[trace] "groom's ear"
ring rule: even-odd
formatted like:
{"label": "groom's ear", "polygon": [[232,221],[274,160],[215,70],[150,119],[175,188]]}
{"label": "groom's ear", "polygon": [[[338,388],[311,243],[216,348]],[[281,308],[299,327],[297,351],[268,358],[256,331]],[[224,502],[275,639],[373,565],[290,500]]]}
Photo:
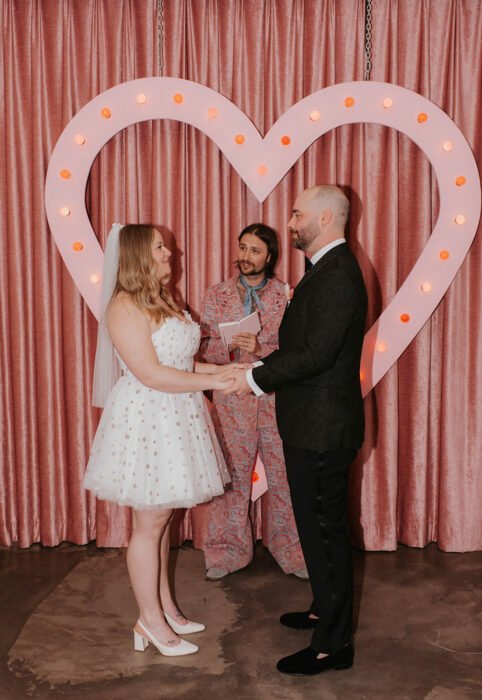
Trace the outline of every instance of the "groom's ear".
{"label": "groom's ear", "polygon": [[327,208],[321,211],[319,219],[321,225],[325,225],[330,224],[333,218],[333,214],[332,210]]}

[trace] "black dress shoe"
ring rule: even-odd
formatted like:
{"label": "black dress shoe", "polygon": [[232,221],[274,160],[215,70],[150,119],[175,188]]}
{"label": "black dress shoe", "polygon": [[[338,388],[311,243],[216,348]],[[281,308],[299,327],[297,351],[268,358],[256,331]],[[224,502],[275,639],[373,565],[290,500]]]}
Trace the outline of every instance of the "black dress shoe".
{"label": "black dress shoe", "polygon": [[282,614],[280,618],[280,623],[285,626],[294,629],[314,629],[319,621],[319,618],[314,619],[309,617],[311,613],[308,611],[306,612],[295,612]]}
{"label": "black dress shoe", "polygon": [[302,650],[292,655],[283,658],[277,664],[277,669],[282,673],[294,675],[314,675],[330,669],[337,670],[343,670],[348,669],[353,665],[354,651],[353,643],[348,643],[339,651],[319,659],[317,657],[319,652],[311,647]]}

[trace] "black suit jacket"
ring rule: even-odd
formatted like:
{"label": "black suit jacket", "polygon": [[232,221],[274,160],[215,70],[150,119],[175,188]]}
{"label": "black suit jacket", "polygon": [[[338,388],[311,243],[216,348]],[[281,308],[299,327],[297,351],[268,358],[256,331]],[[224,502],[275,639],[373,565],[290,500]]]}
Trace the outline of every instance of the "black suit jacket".
{"label": "black suit jacket", "polygon": [[341,448],[360,448],[364,435],[364,414],[359,375],[367,306],[367,294],[360,268],[347,244],[343,243],[328,251],[304,276],[295,289],[292,300],[285,312],[279,331],[279,349],[263,359],[263,365],[253,369],[254,382],[265,392],[276,392],[276,412],[278,427],[282,440],[288,444],[321,452]]}

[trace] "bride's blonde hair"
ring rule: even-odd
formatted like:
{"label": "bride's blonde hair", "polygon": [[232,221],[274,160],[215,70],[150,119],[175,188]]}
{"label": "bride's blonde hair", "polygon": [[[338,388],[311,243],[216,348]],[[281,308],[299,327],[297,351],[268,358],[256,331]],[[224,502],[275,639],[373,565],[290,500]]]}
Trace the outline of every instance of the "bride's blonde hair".
{"label": "bride's blonde hair", "polygon": [[149,316],[156,324],[181,312],[169,291],[156,277],[156,264],[152,254],[152,243],[156,229],[152,225],[140,224],[127,224],[119,231],[119,264],[115,289],[113,295],[114,299],[122,290],[131,296],[135,304]]}

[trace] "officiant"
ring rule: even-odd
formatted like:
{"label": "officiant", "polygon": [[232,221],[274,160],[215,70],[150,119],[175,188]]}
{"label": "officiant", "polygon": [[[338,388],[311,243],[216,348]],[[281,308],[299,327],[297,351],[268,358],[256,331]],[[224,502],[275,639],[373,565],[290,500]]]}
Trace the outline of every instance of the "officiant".
{"label": "officiant", "polygon": [[[231,474],[232,483],[222,496],[216,498],[207,505],[209,521],[204,549],[207,579],[216,580],[247,566],[253,558],[254,538],[250,515],[252,476],[258,451],[265,468],[268,490],[262,497],[263,541],[283,571],[301,578],[308,578],[295,524],[287,481],[282,445],[276,425],[274,395],[264,394],[259,398],[252,394],[242,397],[214,391],[213,396],[213,422]],[[278,349],[278,331],[284,311],[289,300],[288,286],[275,277],[275,270],[279,255],[277,233],[267,225],[256,223],[245,227],[238,236],[238,252],[235,275],[208,289],[203,300],[201,318],[202,339],[200,353],[205,361],[221,365],[230,361],[253,363]],[[220,332],[220,324],[238,322],[255,313],[259,316],[258,332],[241,332],[234,335],[230,344],[226,346]]]}

